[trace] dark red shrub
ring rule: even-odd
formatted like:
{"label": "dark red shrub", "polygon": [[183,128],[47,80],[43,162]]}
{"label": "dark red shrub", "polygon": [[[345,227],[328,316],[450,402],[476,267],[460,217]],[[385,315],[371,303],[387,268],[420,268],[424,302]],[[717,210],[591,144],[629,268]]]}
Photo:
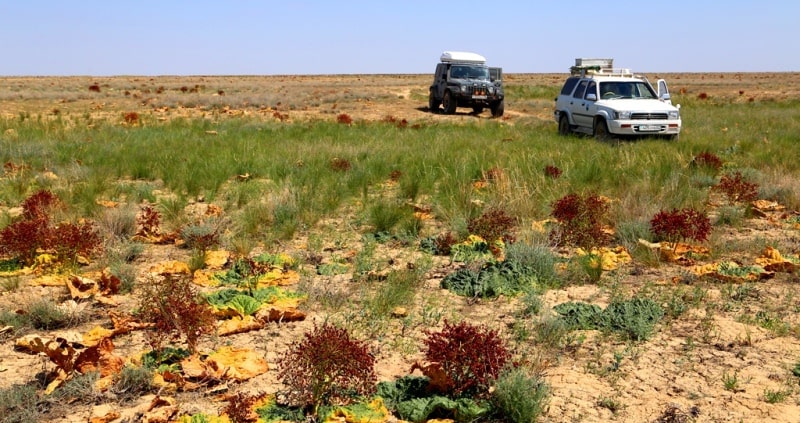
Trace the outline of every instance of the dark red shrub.
{"label": "dark red shrub", "polygon": [[139,123],[140,119],[139,114],[136,112],[129,112],[124,114],[123,118],[125,122],[126,123],[130,125],[134,125]]}
{"label": "dark red shrub", "polygon": [[744,202],[750,202],[757,199],[759,186],[757,183],[748,182],[739,171],[737,171],[731,174],[726,174],[721,177],[719,183],[713,187],[715,189],[723,193],[731,203]]}
{"label": "dark red shrub", "polygon": [[660,211],[650,220],[651,231],[658,240],[665,240],[672,243],[675,243],[689,239],[700,242],[707,240],[708,236],[711,231],[711,226],[709,218],[704,214],[692,208],[685,208],[681,210],[675,209],[671,211]]}
{"label": "dark red shrub", "polygon": [[22,264],[27,265],[33,264],[38,250],[44,248],[46,244],[46,240],[50,229],[48,220],[45,218],[37,218],[18,221],[11,224],[0,230],[0,256],[6,256],[18,259]]}
{"label": "dark red shrub", "polygon": [[338,158],[333,158],[330,162],[330,166],[332,170],[342,172],[350,170],[352,166],[350,162],[346,159]]}
{"label": "dark red shrub", "polygon": [[610,240],[610,236],[603,227],[608,219],[609,206],[607,200],[593,193],[584,197],[578,194],[572,193],[560,199],[553,203],[551,215],[557,220],[558,227],[550,235],[551,239],[559,245],[571,245],[588,248],[606,245]]}
{"label": "dark red shrub", "polygon": [[69,261],[74,263],[79,256],[88,257],[100,248],[102,241],[100,235],[95,229],[93,225],[87,222],[76,224],[67,222],[59,224],[48,231],[46,237],[45,249],[55,251],[57,257],[60,262],[64,262]]}
{"label": "dark red shrub", "polygon": [[517,224],[517,220],[507,214],[502,210],[498,209],[494,209],[486,212],[480,216],[469,221],[467,228],[470,234],[478,235],[489,243],[499,240],[509,243],[513,243],[516,240],[513,232]]}
{"label": "dark red shrub", "polygon": [[315,412],[320,405],[345,405],[353,402],[359,396],[368,396],[375,392],[377,379],[374,370],[375,361],[366,343],[353,339],[346,329],[338,328],[326,323],[322,327],[315,326],[313,331],[305,334],[302,340],[293,342],[278,361],[278,377],[287,388],[286,399],[290,404],[302,406]]}
{"label": "dark red shrub", "polygon": [[100,92],[100,86],[97,84],[93,84],[88,87],[89,91],[94,92]]}
{"label": "dark red shrub", "polygon": [[215,320],[212,308],[193,286],[190,277],[179,275],[168,274],[163,276],[158,275],[150,277],[149,280],[137,287],[138,293],[138,308],[135,316],[153,325],[147,329],[146,337],[147,341],[154,350],[160,350],[168,340],[174,340],[184,337],[190,352],[196,352],[200,338],[213,332],[215,328]]}
{"label": "dark red shrub", "polygon": [[544,169],[544,172],[545,176],[555,179],[560,177],[562,173],[562,170],[557,167],[550,165],[546,165]]}
{"label": "dark red shrub", "polygon": [[709,97],[707,93],[703,92],[698,95],[698,99],[703,100],[707,100]]}
{"label": "dark red shrub", "polygon": [[490,329],[485,326],[476,326],[463,321],[454,325],[445,320],[442,332],[426,332],[427,336],[424,342],[426,348],[425,355],[426,360],[440,369],[448,380],[449,392],[443,392],[455,397],[472,396],[483,398],[488,397],[490,388],[502,370],[510,361],[510,353],[496,331]]}
{"label": "dark red shrub", "polygon": [[351,125],[353,121],[352,117],[345,113],[342,113],[337,116],[337,122],[342,124]]}
{"label": "dark red shrub", "polygon": [[717,171],[721,169],[723,165],[722,161],[719,157],[712,153],[708,152],[702,152],[695,156],[692,162],[692,164],[696,166],[708,168]]}
{"label": "dark red shrub", "polygon": [[435,238],[434,243],[436,250],[437,254],[445,256],[449,256],[451,252],[452,245],[457,244],[458,240],[453,234],[453,233],[448,231],[448,232],[439,235]]}
{"label": "dark red shrub", "polygon": [[26,198],[21,205],[23,212],[22,217],[27,220],[32,220],[44,218],[47,220],[55,209],[63,207],[63,204],[60,199],[49,190],[41,190]]}

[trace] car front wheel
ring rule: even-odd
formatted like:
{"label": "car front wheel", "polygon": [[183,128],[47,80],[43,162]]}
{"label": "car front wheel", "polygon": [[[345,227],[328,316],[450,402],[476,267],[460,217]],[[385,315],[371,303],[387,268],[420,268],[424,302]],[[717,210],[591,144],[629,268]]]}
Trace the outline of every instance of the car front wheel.
{"label": "car front wheel", "polygon": [[559,119],[558,126],[558,131],[560,135],[565,136],[569,135],[571,131],[570,129],[569,120],[566,114],[562,113]]}
{"label": "car front wheel", "polygon": [[454,114],[457,106],[456,101],[452,97],[451,91],[446,91],[443,98],[442,103],[444,110],[445,114]]}
{"label": "car front wheel", "polygon": [[499,117],[503,116],[504,112],[504,99],[490,105],[491,112],[493,117]]}
{"label": "car front wheel", "polygon": [[599,118],[595,120],[594,127],[594,134],[595,138],[599,141],[607,141],[611,139],[611,134],[609,133],[607,124],[605,120]]}

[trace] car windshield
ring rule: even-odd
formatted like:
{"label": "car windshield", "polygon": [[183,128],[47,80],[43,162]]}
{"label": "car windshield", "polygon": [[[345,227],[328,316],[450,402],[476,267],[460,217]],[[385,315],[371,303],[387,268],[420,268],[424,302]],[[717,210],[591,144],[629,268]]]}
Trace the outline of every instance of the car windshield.
{"label": "car windshield", "polygon": [[474,79],[489,80],[489,69],[484,66],[458,65],[454,65],[451,69],[451,78],[466,79]]}
{"label": "car windshield", "polygon": [[656,94],[649,85],[641,81],[609,81],[609,82],[600,82],[600,97],[603,99],[628,99],[635,98],[652,99],[656,98]]}

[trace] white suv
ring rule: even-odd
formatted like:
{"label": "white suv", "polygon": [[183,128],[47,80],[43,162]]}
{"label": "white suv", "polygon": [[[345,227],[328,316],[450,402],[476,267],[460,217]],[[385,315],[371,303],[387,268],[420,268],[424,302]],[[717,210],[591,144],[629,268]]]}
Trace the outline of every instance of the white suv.
{"label": "white suv", "polygon": [[680,106],[672,106],[666,82],[660,79],[657,84],[658,90],[654,89],[645,77],[633,74],[628,69],[614,69],[610,67],[611,59],[589,59],[603,61],[599,64],[595,63],[584,64],[587,59],[578,59],[555,102],[554,115],[560,134],[566,135],[574,131],[592,135],[601,140],[616,136],[635,135],[662,135],[674,139],[679,135],[681,128]]}

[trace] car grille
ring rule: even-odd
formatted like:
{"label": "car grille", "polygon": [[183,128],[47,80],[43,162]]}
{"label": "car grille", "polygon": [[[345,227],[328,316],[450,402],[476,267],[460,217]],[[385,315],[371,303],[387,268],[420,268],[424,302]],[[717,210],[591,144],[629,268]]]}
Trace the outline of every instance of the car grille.
{"label": "car grille", "polygon": [[631,119],[636,120],[666,120],[668,116],[667,113],[632,113]]}
{"label": "car grille", "polygon": [[488,94],[488,86],[484,84],[482,85],[475,84],[470,86],[469,87],[469,94],[472,95],[477,95],[484,96]]}

